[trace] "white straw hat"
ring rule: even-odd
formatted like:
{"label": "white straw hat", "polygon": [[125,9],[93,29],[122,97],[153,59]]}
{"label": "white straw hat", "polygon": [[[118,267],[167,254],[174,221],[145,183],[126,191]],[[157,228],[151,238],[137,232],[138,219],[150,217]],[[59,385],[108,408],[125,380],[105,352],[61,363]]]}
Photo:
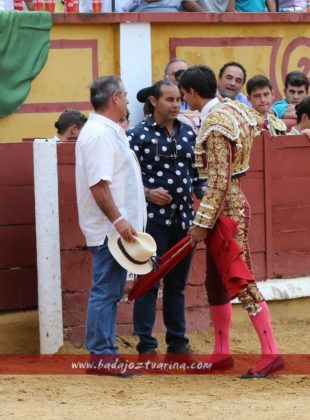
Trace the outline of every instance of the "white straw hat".
{"label": "white straw hat", "polygon": [[116,230],[109,236],[108,245],[109,249],[112,255],[120,265],[128,271],[135,274],[146,274],[153,270],[153,264],[152,257],[156,256],[157,245],[152,236],[143,232],[138,232],[134,242],[128,242],[121,238],[121,237]]}

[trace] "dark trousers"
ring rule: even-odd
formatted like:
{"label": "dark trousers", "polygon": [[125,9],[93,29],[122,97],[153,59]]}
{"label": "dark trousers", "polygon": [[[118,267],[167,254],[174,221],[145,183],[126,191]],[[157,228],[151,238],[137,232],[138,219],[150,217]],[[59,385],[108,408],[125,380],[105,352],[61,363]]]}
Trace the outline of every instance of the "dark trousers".
{"label": "dark trousers", "polygon": [[206,259],[207,257],[207,263],[206,265],[207,269],[205,285],[206,287],[208,299],[208,303],[213,306],[222,305],[227,303],[230,301],[227,295],[225,288],[224,283],[221,277],[218,272],[215,263],[207,251]]}
{"label": "dark trousers", "polygon": [[[167,275],[163,280],[163,318],[166,329],[166,341],[169,352],[177,352],[182,347],[188,345],[188,339],[185,335],[185,305],[184,290],[190,266],[191,255],[189,255],[172,270]],[[136,348],[141,354],[151,349],[156,349],[158,345],[156,338],[152,336],[152,331],[154,326],[156,314],[156,303],[159,286],[158,284],[148,292],[136,300],[134,304],[134,331],[140,340]],[[153,236],[157,244],[157,255],[160,256],[163,254],[185,236],[187,232],[182,229],[180,220],[175,220],[171,226],[163,226],[148,220],[146,232]]]}

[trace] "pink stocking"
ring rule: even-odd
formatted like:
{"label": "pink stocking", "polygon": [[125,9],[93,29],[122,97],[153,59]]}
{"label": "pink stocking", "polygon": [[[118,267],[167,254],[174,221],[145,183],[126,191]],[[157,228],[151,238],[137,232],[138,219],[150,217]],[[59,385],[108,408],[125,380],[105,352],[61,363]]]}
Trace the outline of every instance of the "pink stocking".
{"label": "pink stocking", "polygon": [[258,372],[265,368],[265,366],[271,363],[273,359],[278,358],[279,353],[272,329],[269,310],[266,301],[262,301],[258,303],[262,309],[259,313],[254,316],[250,316],[251,321],[254,326],[260,341],[262,355],[261,359],[252,371]]}
{"label": "pink stocking", "polygon": [[210,305],[211,318],[213,323],[214,333],[214,345],[213,358],[217,360],[230,355],[230,335],[231,325],[232,311],[232,307],[231,303],[227,303],[222,305]]}
{"label": "pink stocking", "polygon": [[269,310],[266,301],[262,301],[258,303],[262,309],[259,313],[254,316],[250,316],[251,321],[254,326],[260,341],[262,354],[279,354],[278,350],[273,334],[271,323]]}

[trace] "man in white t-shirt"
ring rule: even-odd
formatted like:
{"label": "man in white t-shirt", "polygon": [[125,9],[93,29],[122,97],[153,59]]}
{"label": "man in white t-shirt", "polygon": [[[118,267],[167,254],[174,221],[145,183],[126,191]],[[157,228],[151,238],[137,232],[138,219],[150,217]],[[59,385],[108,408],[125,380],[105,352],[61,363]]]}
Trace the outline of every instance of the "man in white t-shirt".
{"label": "man in white t-shirt", "polygon": [[142,231],[146,221],[146,206],[140,168],[123,129],[119,126],[118,121],[126,116],[128,100],[124,86],[120,78],[115,76],[98,77],[90,86],[90,100],[95,112],[90,114],[88,120],[81,131],[76,144],[76,180],[77,200],[80,226],[93,257],[93,282],[89,297],[86,336],[86,345],[91,354],[100,355],[117,355],[117,348],[115,344],[115,334],[117,303],[123,297],[127,271],[118,264],[111,254],[108,248],[108,235],[117,230],[123,240],[134,243],[137,230]]}

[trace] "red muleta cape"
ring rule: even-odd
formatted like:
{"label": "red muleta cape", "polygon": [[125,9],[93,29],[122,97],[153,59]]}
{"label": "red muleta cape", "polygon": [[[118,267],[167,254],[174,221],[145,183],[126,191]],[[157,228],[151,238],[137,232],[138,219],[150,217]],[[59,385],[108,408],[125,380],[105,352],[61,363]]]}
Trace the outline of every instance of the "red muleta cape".
{"label": "red muleta cape", "polygon": [[[247,288],[248,284],[254,281],[254,277],[244,260],[241,257],[242,249],[234,239],[236,235],[238,223],[231,219],[224,216],[219,216],[214,228],[208,234],[207,245],[207,249],[215,263],[219,274],[223,280],[227,294],[230,300],[234,299],[240,292]],[[139,277],[132,288],[129,293],[128,298],[131,301],[141,296],[153,287],[157,283],[173,268],[194,249],[190,246],[190,237],[186,236],[164,254],[160,258],[160,263],[155,271]]]}

